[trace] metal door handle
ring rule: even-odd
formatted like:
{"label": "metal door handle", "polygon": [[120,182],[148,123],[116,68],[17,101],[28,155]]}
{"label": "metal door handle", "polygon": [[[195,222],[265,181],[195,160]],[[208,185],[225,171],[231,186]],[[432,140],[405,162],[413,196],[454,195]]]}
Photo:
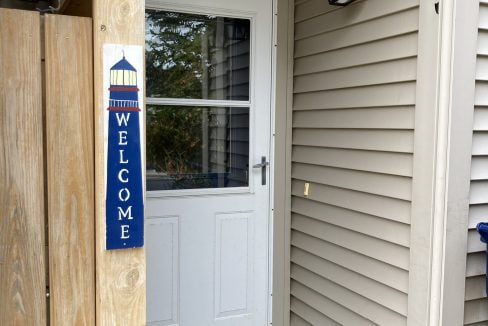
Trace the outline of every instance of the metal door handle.
{"label": "metal door handle", "polygon": [[270,163],[266,160],[266,156],[262,156],[261,161],[262,162],[254,165],[253,164],[253,168],[261,168],[262,180],[262,185],[266,185],[266,168],[269,164]]}

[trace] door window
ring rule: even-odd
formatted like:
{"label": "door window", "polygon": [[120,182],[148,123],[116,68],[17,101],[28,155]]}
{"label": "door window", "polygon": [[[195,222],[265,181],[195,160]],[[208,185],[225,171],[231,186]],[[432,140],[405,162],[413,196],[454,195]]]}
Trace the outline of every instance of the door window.
{"label": "door window", "polygon": [[146,9],[146,101],[147,105],[146,142],[147,190],[167,190],[208,188],[247,187],[249,183],[249,127],[251,102],[250,95],[250,20],[237,18],[181,13]]}

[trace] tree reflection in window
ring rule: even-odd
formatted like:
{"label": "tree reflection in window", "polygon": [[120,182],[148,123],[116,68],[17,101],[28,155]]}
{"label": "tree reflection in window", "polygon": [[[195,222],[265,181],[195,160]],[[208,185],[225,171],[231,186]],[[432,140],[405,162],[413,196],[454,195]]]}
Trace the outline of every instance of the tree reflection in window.
{"label": "tree reflection in window", "polygon": [[176,106],[158,105],[148,105],[146,123],[146,143],[147,189],[152,190],[239,187],[248,186],[249,154],[249,108]]}
{"label": "tree reflection in window", "polygon": [[147,97],[208,99],[229,100],[249,100],[249,77],[250,21],[246,19],[231,18],[171,12],[148,9],[146,13],[146,61]]}
{"label": "tree reflection in window", "polygon": [[[250,27],[250,20],[242,19],[161,11],[148,9],[146,13],[146,96],[153,98],[166,98],[203,100],[207,99],[249,101]],[[206,188],[248,186],[249,133],[249,108],[220,107],[163,105],[147,105],[146,135],[147,190]]]}

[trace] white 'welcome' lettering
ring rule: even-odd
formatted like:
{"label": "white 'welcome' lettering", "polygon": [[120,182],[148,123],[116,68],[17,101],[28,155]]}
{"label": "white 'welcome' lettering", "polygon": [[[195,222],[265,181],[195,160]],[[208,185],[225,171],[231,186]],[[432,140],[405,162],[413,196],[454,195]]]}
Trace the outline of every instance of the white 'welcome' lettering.
{"label": "white 'welcome' lettering", "polygon": [[128,207],[125,212],[119,205],[118,210],[118,219],[121,220],[123,219],[121,218],[126,218],[130,220],[134,219],[133,218],[132,213],[132,206],[128,206]]}
{"label": "white 'welcome' lettering", "polygon": [[127,124],[129,120],[130,116],[130,112],[124,113],[120,113],[116,112],[116,116],[118,123],[119,126],[122,126],[122,122],[127,128]]}

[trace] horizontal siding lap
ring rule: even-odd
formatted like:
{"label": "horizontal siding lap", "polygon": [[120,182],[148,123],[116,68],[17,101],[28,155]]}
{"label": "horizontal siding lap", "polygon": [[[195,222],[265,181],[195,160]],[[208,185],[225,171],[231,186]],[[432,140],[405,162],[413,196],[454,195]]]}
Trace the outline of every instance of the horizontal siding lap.
{"label": "horizontal siding lap", "polygon": [[486,279],[484,276],[478,276],[474,277],[471,277],[466,279],[466,283],[465,298],[466,301],[472,300],[481,299],[486,297],[485,289]]}
{"label": "horizontal siding lap", "polygon": [[[291,258],[293,265],[291,272],[303,269],[313,273],[318,277],[324,278],[323,284],[326,280],[335,283],[329,285],[331,288],[327,297],[339,303],[334,297],[335,292],[349,292],[349,296],[357,294],[365,298],[364,302],[368,304],[370,300],[375,303],[372,310],[364,313],[360,313],[362,316],[375,321],[375,315],[383,315],[383,318],[395,318],[399,315],[406,317],[407,311],[406,307],[407,303],[407,295],[368,278],[366,278],[357,273],[350,271],[316,256],[299,249],[293,248]],[[349,300],[343,303],[351,303]]]}
{"label": "horizontal siding lap", "polygon": [[347,189],[374,194],[382,196],[410,201],[412,196],[411,192],[412,182],[411,178],[391,175],[352,170],[317,165],[298,163],[294,163],[292,169],[292,178],[305,181],[312,180],[316,183]]}
{"label": "horizontal siding lap", "polygon": [[479,14],[479,28],[482,29],[488,29],[488,3],[486,0],[482,0],[480,1]]}
{"label": "horizontal siding lap", "polygon": [[408,271],[399,268],[345,248],[327,241],[307,234],[299,231],[293,230],[291,240],[293,246],[301,249],[324,259],[344,268],[352,271],[406,294],[408,289]]}
{"label": "horizontal siding lap", "polygon": [[482,321],[484,322],[474,323],[465,324],[465,326],[488,326],[488,321]]}
{"label": "horizontal siding lap", "polygon": [[388,106],[403,106],[415,104],[415,82],[406,82],[402,83],[368,86],[353,88],[303,93],[296,94],[294,97],[294,103],[293,105],[295,110],[329,109]]}
{"label": "horizontal siding lap", "polygon": [[468,254],[467,261],[466,276],[469,277],[484,275],[485,275],[486,271],[486,254],[482,252],[478,252],[480,253],[474,253]]}
{"label": "horizontal siding lap", "polygon": [[[402,200],[350,190],[309,182],[309,195],[307,198],[320,202],[380,217],[393,221],[410,224],[410,202]],[[303,197],[304,181],[294,179],[292,182],[292,196]]]}
{"label": "horizontal siding lap", "polygon": [[357,232],[386,241],[406,247],[408,247],[410,242],[410,230],[408,225],[391,221],[362,213],[352,211],[338,207],[312,201],[297,197],[292,197],[292,212],[305,216]]}
{"label": "horizontal siding lap", "polygon": [[488,146],[488,23],[488,1],[481,0],[479,11],[478,52],[476,71],[475,98],[472,153],[471,174],[470,201],[468,238],[468,251],[466,272],[465,311],[464,325],[477,326],[488,325],[488,299],[484,290],[486,267],[486,245],[481,242],[479,235],[475,229],[478,222],[487,222],[488,198],[488,150],[485,146]]}
{"label": "horizontal siding lap", "polygon": [[[293,303],[292,303],[291,307],[290,321],[290,325],[293,326],[309,326],[313,324],[311,324],[307,322],[296,314],[293,310]],[[293,302],[293,297],[292,300]]]}
{"label": "horizontal siding lap", "polygon": [[475,77],[477,81],[488,81],[488,57],[483,55],[478,55],[476,65],[476,73]]}
{"label": "horizontal siding lap", "polygon": [[488,106],[488,81],[478,81],[476,82],[475,91],[475,106]]}
{"label": "horizontal siding lap", "polygon": [[409,250],[407,248],[367,236],[362,234],[329,224],[315,220],[296,214],[292,214],[292,229],[297,230],[301,232],[312,236],[326,239],[330,242],[342,247],[384,262],[405,270],[409,269]]}
{"label": "horizontal siding lap", "polygon": [[290,325],[293,326],[310,326],[311,324],[307,322],[292,311],[290,315]]}
{"label": "horizontal siding lap", "polygon": [[475,181],[479,181],[488,180],[488,156],[474,156],[472,157],[471,166],[471,180]]}
{"label": "horizontal siding lap", "polygon": [[488,299],[484,298],[485,299],[481,299],[469,301],[465,302],[465,313],[464,320],[465,324],[469,324],[478,322],[483,321],[488,321]]}
{"label": "horizontal siding lap", "polygon": [[480,236],[476,229],[472,229],[468,231],[468,253],[485,252],[486,250],[486,244],[480,241]]}
{"label": "horizontal siding lap", "polygon": [[406,325],[406,317],[388,310],[381,306],[334,283],[326,279],[322,278],[318,275],[296,265],[293,265],[291,270],[292,278],[296,280],[308,288],[312,289],[332,301],[345,307],[347,306],[351,311],[365,319],[365,322],[383,325]]}
{"label": "horizontal siding lap", "polygon": [[472,154],[475,156],[484,155],[488,155],[488,132],[484,132],[476,131],[473,133],[472,146]]}
{"label": "horizontal siding lap", "polygon": [[396,37],[358,45],[332,51],[302,57],[294,60],[294,74],[295,76],[357,66],[413,57],[417,55],[417,47],[418,33],[410,33]]}
{"label": "horizontal siding lap", "polygon": [[[298,325],[296,326],[306,325],[341,326],[337,323],[323,314],[309,306],[300,300],[292,296],[290,304],[292,313],[291,320],[291,326]],[[293,318],[294,315],[298,318]]]}
{"label": "horizontal siding lap", "polygon": [[416,57],[413,57],[396,60],[353,67],[349,68],[344,68],[330,71],[299,75],[294,78],[294,93],[299,93],[346,88],[377,85],[413,81],[416,79]]}
{"label": "horizontal siding lap", "polygon": [[319,16],[331,11],[341,9],[336,6],[329,5],[328,1],[316,0],[295,0],[295,5],[294,21],[298,22],[318,16]]}
{"label": "horizontal siding lap", "polygon": [[[418,30],[418,7],[404,11],[396,15],[390,15],[355,25],[348,26],[325,33],[316,35],[295,41],[295,58],[338,49],[388,38],[395,37],[399,35],[415,32]],[[398,24],[399,19],[404,23]],[[365,33],[366,29],[369,33]]]}
{"label": "horizontal siding lap", "polygon": [[[291,233],[292,253],[291,310],[297,324],[327,325],[331,322],[343,325],[406,325],[408,299],[410,228],[412,174],[415,115],[419,10],[419,0],[377,0],[359,1],[342,8],[328,6],[326,1],[312,0],[298,1],[295,7],[295,33],[292,153],[292,229]],[[309,182],[309,194],[304,196],[304,183]]]}
{"label": "horizontal siding lap", "polygon": [[318,128],[341,129],[351,128],[354,129],[396,129],[413,130],[414,126],[414,106],[396,106],[394,107],[385,107],[363,108],[315,110],[303,111],[295,111],[293,114],[293,127],[298,128]]}
{"label": "horizontal siding lap", "polygon": [[482,180],[480,181],[471,181],[470,190],[470,195],[469,200],[470,204],[481,204],[488,203],[488,180]]}
{"label": "horizontal siding lap", "polygon": [[474,131],[488,131],[488,107],[475,107],[474,116],[474,128],[473,126]]}
{"label": "horizontal siding lap", "polygon": [[374,323],[360,316],[352,311],[328,298],[321,293],[314,290],[295,280],[291,282],[291,294],[300,300],[307,303],[307,304],[341,325],[353,325],[357,326],[368,325],[374,325]]}
{"label": "horizontal siding lap", "polygon": [[469,227],[470,229],[474,229],[479,222],[482,222],[487,221],[487,216],[486,212],[488,212],[488,204],[484,203],[483,204],[477,205],[471,205],[469,209]]}
{"label": "horizontal siding lap", "polygon": [[477,51],[478,55],[480,55],[484,56],[488,55],[488,30],[480,29],[478,35],[478,46]]}
{"label": "horizontal siding lap", "polygon": [[405,130],[367,130],[361,129],[357,130],[351,129],[308,129],[296,128],[293,132],[293,138],[292,142],[294,145],[313,146],[337,148],[355,149],[381,151],[411,153],[413,153],[413,131]]}
{"label": "horizontal siding lap", "polygon": [[359,2],[341,10],[332,11],[325,15],[321,15],[295,24],[295,39],[298,40],[303,38],[341,28],[388,15],[415,7],[419,5],[419,0],[390,0],[385,3],[384,0],[369,0],[366,2]]}
{"label": "horizontal siding lap", "polygon": [[412,155],[405,153],[399,153],[372,151],[350,150],[345,149],[323,148],[303,146],[294,146],[292,150],[292,161],[297,162],[336,167],[361,171],[375,172],[379,173],[410,177],[412,176]]}

